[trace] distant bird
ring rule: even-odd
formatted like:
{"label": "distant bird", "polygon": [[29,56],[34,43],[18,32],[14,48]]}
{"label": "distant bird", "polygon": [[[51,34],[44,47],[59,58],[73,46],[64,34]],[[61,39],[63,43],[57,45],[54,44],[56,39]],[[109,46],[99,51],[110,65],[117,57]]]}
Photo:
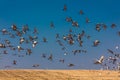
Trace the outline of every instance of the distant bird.
{"label": "distant bird", "polygon": [[61,37],[59,35],[57,32],[56,37],[56,39]]}
{"label": "distant bird", "polygon": [[41,65],[37,64],[33,64],[32,68],[33,67],[39,67]]}
{"label": "distant bird", "polygon": [[82,38],[85,34],[85,32],[86,31],[82,30],[82,33],[79,33],[77,39],[78,42],[80,42]]}
{"label": "distant bird", "polygon": [[78,22],[74,21],[72,21],[72,26],[76,27],[80,27],[79,26]]}
{"label": "distant bird", "polygon": [[82,47],[83,45],[83,41],[82,40],[78,40],[80,46]]}
{"label": "distant bird", "polygon": [[68,64],[68,67],[72,67],[76,65],[73,64],[72,63]]}
{"label": "distant bird", "polygon": [[1,31],[3,35],[8,33],[9,32],[5,29],[1,29],[3,30]]}
{"label": "distant bird", "polygon": [[66,20],[68,22],[72,22],[73,21],[71,17],[66,17],[65,21]]}
{"label": "distant bird", "polygon": [[74,43],[74,41],[72,40],[68,40],[68,43],[71,45],[75,44]]}
{"label": "distant bird", "polygon": [[94,64],[102,64],[104,59],[104,56],[101,56],[100,59],[95,61]]}
{"label": "distant bird", "polygon": [[16,33],[17,36],[21,37],[22,36],[22,32],[17,30]]}
{"label": "distant bird", "polygon": [[15,60],[13,60],[13,65],[16,65],[17,63],[17,61]]}
{"label": "distant bird", "polygon": [[118,36],[120,36],[120,31],[118,31]]}
{"label": "distant bird", "polygon": [[82,51],[80,52],[87,53],[87,50],[80,50]]}
{"label": "distant bird", "polygon": [[8,54],[7,50],[5,50],[4,49],[3,54]]}
{"label": "distant bird", "polygon": [[67,11],[67,6],[68,5],[64,4],[63,11]]}
{"label": "distant bird", "polygon": [[35,39],[31,36],[29,36],[29,40],[32,41]]}
{"label": "distant bird", "polygon": [[67,55],[69,53],[65,52],[64,51],[64,55]]}
{"label": "distant bird", "polygon": [[6,48],[5,44],[0,43],[0,48]]}
{"label": "distant bird", "polygon": [[74,55],[76,55],[78,51],[76,50],[74,50],[72,51]]}
{"label": "distant bird", "polygon": [[86,23],[90,23],[90,22],[89,18],[86,18]]}
{"label": "distant bird", "polygon": [[58,61],[64,63],[65,60],[63,59],[61,59]]}
{"label": "distant bird", "polygon": [[67,40],[67,37],[63,35],[63,40]]}
{"label": "distant bird", "polygon": [[46,58],[46,54],[43,53],[42,56],[44,58]]}
{"label": "distant bird", "polygon": [[111,23],[111,28],[113,28],[117,27],[117,26],[114,22],[112,25]]}
{"label": "distant bird", "polygon": [[106,24],[102,24],[103,29],[106,30],[107,26]]}
{"label": "distant bird", "polygon": [[72,29],[69,29],[70,34],[72,31]]}
{"label": "distant bird", "polygon": [[85,14],[84,13],[83,10],[80,10],[79,13],[81,15]]}
{"label": "distant bird", "polygon": [[37,41],[33,41],[32,44],[33,49],[38,43]]}
{"label": "distant bird", "polygon": [[31,55],[32,51],[31,49],[27,49],[27,50],[26,54]]}
{"label": "distant bird", "polygon": [[93,43],[94,48],[95,47],[99,45],[100,43],[100,41],[99,40],[95,40]]}
{"label": "distant bird", "polygon": [[36,40],[38,39],[38,36],[33,36],[33,39]]}
{"label": "distant bird", "polygon": [[22,44],[25,40],[25,38],[21,37],[19,43]]}
{"label": "distant bird", "polygon": [[60,46],[64,46],[64,44],[60,41],[62,40],[58,40],[56,41]]}
{"label": "distant bird", "polygon": [[34,29],[33,33],[36,34],[38,34],[39,33],[37,28],[34,28]]}
{"label": "distant bird", "polygon": [[47,42],[47,40],[44,36],[43,38],[43,42]]}
{"label": "distant bird", "polygon": [[21,46],[17,46],[19,52],[22,50],[24,50]]}
{"label": "distant bird", "polygon": [[22,31],[25,35],[28,30],[29,32],[29,28],[28,25],[24,25],[22,28]]}
{"label": "distant bird", "polygon": [[109,60],[112,60],[112,62],[114,65],[117,60],[117,58],[111,57],[109,57]]}
{"label": "distant bird", "polygon": [[53,22],[51,22],[50,25],[51,28],[54,28],[55,27]]}
{"label": "distant bird", "polygon": [[14,23],[11,27],[13,31],[17,31],[17,27]]}
{"label": "distant bird", "polygon": [[95,30],[96,28],[96,31],[100,32],[101,29],[100,24],[97,24]]}
{"label": "distant bird", "polygon": [[68,34],[67,39],[69,40],[73,40],[73,35],[72,34]]}
{"label": "distant bird", "polygon": [[114,52],[112,51],[113,50],[107,49],[109,53],[114,54]]}
{"label": "distant bird", "polygon": [[52,61],[53,59],[53,55],[51,53],[50,56],[49,55],[48,60]]}
{"label": "distant bird", "polygon": [[86,35],[87,39],[90,39],[92,37],[90,35]]}
{"label": "distant bird", "polygon": [[14,51],[16,50],[16,47],[12,46],[10,46],[10,49]]}
{"label": "distant bird", "polygon": [[5,42],[6,44],[10,44],[10,41],[6,39]]}

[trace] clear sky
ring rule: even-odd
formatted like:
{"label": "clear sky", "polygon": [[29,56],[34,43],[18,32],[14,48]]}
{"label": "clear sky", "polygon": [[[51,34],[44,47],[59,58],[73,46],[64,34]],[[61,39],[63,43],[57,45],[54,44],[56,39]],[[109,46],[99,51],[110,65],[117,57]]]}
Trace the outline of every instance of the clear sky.
{"label": "clear sky", "polygon": [[[38,38],[39,36],[38,44],[33,50],[32,48],[33,52],[32,55],[28,56],[22,57],[21,58],[12,56],[10,55],[15,52],[9,51],[9,55],[5,55],[1,54],[0,64],[0,68],[3,69],[5,65],[6,66],[12,66],[12,68],[32,68],[33,63],[34,64],[40,64],[40,69],[99,69],[100,67],[93,64],[93,61],[97,58],[98,58],[102,55],[108,57],[108,54],[107,49],[111,49],[117,52],[120,52],[120,48],[118,49],[116,51],[115,46],[119,46],[120,47],[120,37],[117,35],[117,31],[120,31],[120,4],[120,0],[0,0],[0,29],[6,28],[10,28],[11,24],[16,24],[20,29],[23,25],[28,24],[31,30],[35,27],[39,30],[39,33]],[[87,34],[91,36],[90,40],[84,39],[83,47],[79,47],[78,44],[71,46],[70,45],[65,43],[65,45],[67,48],[68,55],[64,55],[64,51],[62,51],[60,46],[56,43],[55,35],[59,32],[60,36],[68,34],[69,28],[73,29],[74,34],[75,33],[81,33],[82,30],[84,30],[86,34]],[[65,18],[71,16],[76,22],[77,20],[81,28],[73,28],[70,23],[65,22]],[[109,27],[105,30],[101,30],[100,32],[95,31],[95,24],[97,23],[104,23]],[[83,49],[87,50],[87,53],[84,53],[78,54],[74,56],[71,52],[71,51],[77,49]],[[53,54],[53,61],[48,61],[48,60],[41,57],[42,53],[46,53],[47,57],[51,54]],[[93,41],[97,39],[101,41],[100,45],[97,47],[92,47]],[[54,24],[55,26],[54,30],[50,28],[50,24],[51,20]],[[118,26],[117,27],[113,29],[109,26],[113,23],[114,23]],[[67,11],[65,12],[62,10],[64,5],[65,3],[67,6]],[[43,37],[46,37],[48,41],[47,43],[43,43],[42,40]],[[18,61],[16,66],[12,65],[12,62],[14,59]],[[70,62],[71,63],[75,64],[75,66],[70,68],[67,66]],[[87,16],[90,20],[90,23],[86,24],[85,19]],[[58,59],[62,59],[63,58],[65,59],[65,63],[60,63]],[[81,11],[82,9],[85,14],[83,15],[79,15],[79,14],[80,9]],[[1,39],[4,36],[0,34]],[[23,46],[28,47],[28,44]],[[15,41],[17,40],[13,40],[13,42]]]}

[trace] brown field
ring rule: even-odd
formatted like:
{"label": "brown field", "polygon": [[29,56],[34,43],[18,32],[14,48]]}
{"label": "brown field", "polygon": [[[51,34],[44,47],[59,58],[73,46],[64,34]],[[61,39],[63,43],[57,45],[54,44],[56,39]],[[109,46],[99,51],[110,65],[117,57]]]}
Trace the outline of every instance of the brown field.
{"label": "brown field", "polygon": [[120,80],[120,73],[117,71],[100,70],[0,70],[0,80]]}

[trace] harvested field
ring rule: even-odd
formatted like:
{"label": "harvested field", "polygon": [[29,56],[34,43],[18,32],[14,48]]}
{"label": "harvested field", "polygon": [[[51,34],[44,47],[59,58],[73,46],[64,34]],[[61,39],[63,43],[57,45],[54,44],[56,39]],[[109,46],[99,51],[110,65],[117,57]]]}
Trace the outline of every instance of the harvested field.
{"label": "harvested field", "polygon": [[100,70],[0,70],[0,80],[120,80],[120,73],[117,71]]}

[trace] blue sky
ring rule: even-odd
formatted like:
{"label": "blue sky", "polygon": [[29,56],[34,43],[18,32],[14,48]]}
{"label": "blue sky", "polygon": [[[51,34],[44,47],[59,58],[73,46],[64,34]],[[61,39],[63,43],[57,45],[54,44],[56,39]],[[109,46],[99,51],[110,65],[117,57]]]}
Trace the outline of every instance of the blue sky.
{"label": "blue sky", "polygon": [[[30,56],[26,56],[22,58],[12,57],[14,56],[8,55],[2,55],[2,59],[1,57],[0,62],[1,63],[0,68],[4,68],[4,66],[9,65],[13,67],[14,68],[32,68],[31,65],[34,64],[40,64],[39,68],[46,69],[69,69],[66,64],[72,63],[76,65],[76,66],[71,68],[76,69],[99,69],[99,66],[94,65],[93,62],[95,59],[100,57],[101,55],[108,56],[107,48],[108,50],[108,48],[112,49],[117,52],[119,52],[120,50],[115,50],[116,45],[120,46],[120,37],[116,34],[118,33],[116,32],[120,30],[119,24],[120,26],[120,9],[119,11],[120,4],[119,6],[120,2],[119,0],[58,0],[8,0],[0,0],[0,29],[7,28],[9,28],[12,24],[16,24],[20,29],[23,25],[28,24],[31,30],[35,27],[39,30],[39,42],[38,46],[33,49],[33,54]],[[83,30],[85,30],[86,34],[90,35],[92,39],[88,40],[84,39],[84,46],[80,48],[77,44],[73,46],[68,46],[70,45],[66,44],[69,54],[71,50],[78,49],[86,49],[88,53],[84,54],[81,53],[81,54],[74,56],[72,54],[64,56],[64,51],[62,51],[60,46],[54,41],[56,41],[55,37],[56,33],[58,33],[62,36],[67,34],[70,28],[72,28],[75,33],[79,33]],[[80,28],[77,29],[72,27],[69,23],[65,22],[65,18],[70,16],[76,21],[80,24]],[[108,27],[107,31],[102,30],[99,32],[95,31],[95,24],[97,23],[105,23]],[[46,53],[48,55],[52,53],[54,57],[54,61],[51,62],[46,59],[43,59],[41,56],[42,53]],[[92,44],[94,40],[98,39],[102,42],[101,43],[98,47],[92,47]],[[50,28],[50,22],[53,21],[55,26],[54,30]],[[14,59],[16,59],[18,63],[15,67],[11,64]],[[90,19],[91,23],[85,24],[85,18],[87,17]],[[111,29],[110,26],[113,23],[117,24],[117,26],[115,29]],[[48,39],[48,43],[43,43],[42,40],[43,37],[45,37]],[[66,12],[62,11],[64,4],[68,5],[67,6],[67,10]],[[66,59],[64,64],[63,64],[58,61],[58,60],[62,58]],[[85,14],[81,16],[80,14],[79,16],[79,10],[83,10]],[[4,35],[0,35],[2,38],[3,36]],[[11,55],[12,51],[10,51]]]}

